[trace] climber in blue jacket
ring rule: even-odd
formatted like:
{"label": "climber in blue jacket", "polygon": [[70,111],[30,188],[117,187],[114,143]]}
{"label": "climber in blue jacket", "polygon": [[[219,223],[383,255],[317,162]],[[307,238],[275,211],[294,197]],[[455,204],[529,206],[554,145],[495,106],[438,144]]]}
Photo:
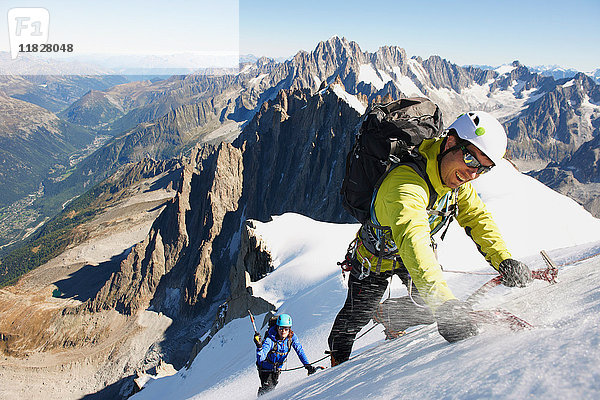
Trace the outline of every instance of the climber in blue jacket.
{"label": "climber in blue jacket", "polygon": [[278,384],[278,380],[281,368],[292,348],[295,350],[300,360],[310,375],[316,371],[316,367],[312,366],[307,358],[296,334],[291,330],[292,320],[288,314],[281,314],[277,319],[276,325],[272,326],[267,332],[264,341],[260,342],[260,335],[255,336],[255,342],[257,346],[257,364],[261,385],[258,391],[259,396],[271,390]]}

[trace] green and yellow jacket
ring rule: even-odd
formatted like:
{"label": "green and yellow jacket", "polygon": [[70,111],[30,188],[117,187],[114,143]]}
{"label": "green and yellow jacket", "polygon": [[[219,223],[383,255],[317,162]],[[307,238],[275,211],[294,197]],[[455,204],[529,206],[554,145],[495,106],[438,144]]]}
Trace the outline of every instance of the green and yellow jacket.
{"label": "green and yellow jacket", "polygon": [[[444,279],[441,267],[436,257],[430,236],[433,228],[439,221],[430,222],[427,210],[429,202],[429,185],[411,166],[401,165],[391,171],[383,181],[377,193],[374,203],[374,212],[379,225],[391,227],[393,239],[398,249],[397,254],[401,259],[425,302],[434,310],[445,301],[455,298]],[[496,269],[503,260],[512,258],[491,215],[471,184],[467,182],[459,187],[455,199],[458,208],[456,219],[474,241],[488,262]],[[436,208],[441,201],[446,201],[451,190],[442,183],[439,172],[438,155],[444,142],[444,138],[425,140],[419,148],[419,152],[426,158],[426,173],[437,194]],[[357,250],[357,258],[363,265],[370,265],[373,272],[378,261],[376,256],[370,253],[360,241]],[[382,259],[380,267],[380,271],[391,271],[395,265],[392,259]]]}

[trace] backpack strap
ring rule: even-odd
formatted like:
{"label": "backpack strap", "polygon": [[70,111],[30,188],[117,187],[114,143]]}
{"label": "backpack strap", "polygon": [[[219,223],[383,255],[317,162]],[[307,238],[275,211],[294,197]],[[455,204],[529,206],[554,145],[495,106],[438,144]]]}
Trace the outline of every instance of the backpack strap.
{"label": "backpack strap", "polygon": [[287,356],[291,350],[292,346],[292,338],[294,334],[294,333],[290,328],[290,331],[288,335],[287,342],[288,348],[285,359],[287,359]]}
{"label": "backpack strap", "polygon": [[[290,352],[292,347],[292,342],[293,332],[290,328],[290,331],[286,340],[287,342],[287,346],[288,348],[284,358],[283,359],[281,363],[279,363],[273,362],[273,366],[274,365],[276,369],[285,363]],[[272,348],[267,355],[266,359],[268,359],[268,355],[272,353],[277,353],[274,348]],[[276,347],[276,342],[275,345]]]}
{"label": "backpack strap", "polygon": [[426,159],[419,154],[408,159],[405,159],[398,162],[390,163],[386,171],[381,177],[377,183],[372,196],[370,210],[371,220],[364,223],[361,228],[363,243],[369,252],[376,254],[378,259],[375,271],[378,275],[381,271],[381,266],[383,258],[391,258],[395,260],[397,249],[394,244],[393,249],[386,248],[386,244],[389,240],[393,241],[392,236],[391,228],[387,226],[382,226],[378,221],[375,214],[374,207],[375,200],[379,189],[383,181],[388,175],[393,170],[399,166],[406,165],[413,169],[427,184],[429,191],[429,200],[427,208],[428,212],[433,209],[436,202],[437,202],[438,196],[426,172]]}
{"label": "backpack strap", "polygon": [[429,200],[427,210],[431,210],[433,209],[438,197],[437,193],[426,172],[426,160],[420,155],[409,160],[406,160],[391,164],[376,184],[372,197],[370,209],[371,219],[373,224],[379,227],[381,226],[377,220],[374,209],[374,203],[380,187],[385,178],[396,168],[402,165],[410,166],[427,184],[429,191]]}
{"label": "backpack strap", "polygon": [[[419,156],[419,157],[409,161],[402,162],[397,165],[406,165],[412,168],[426,183],[428,187],[429,191],[429,202],[427,208],[429,210],[433,209],[438,197],[438,195],[426,172],[426,161],[423,156]],[[378,185],[377,190],[380,189]]]}

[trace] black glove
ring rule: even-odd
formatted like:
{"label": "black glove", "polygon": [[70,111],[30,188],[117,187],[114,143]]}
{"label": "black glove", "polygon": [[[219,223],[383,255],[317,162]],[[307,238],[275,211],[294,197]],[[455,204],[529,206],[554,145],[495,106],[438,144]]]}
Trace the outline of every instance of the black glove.
{"label": "black glove", "polygon": [[470,314],[472,308],[468,303],[455,299],[444,302],[435,312],[439,333],[450,343],[465,339],[469,337],[477,335],[478,330]]}
{"label": "black glove", "polygon": [[255,334],[253,338],[255,344],[257,348],[260,348],[262,345],[262,341],[261,337],[259,333],[255,333]]}
{"label": "black glove", "polygon": [[500,263],[498,270],[502,277],[502,284],[509,287],[524,287],[533,280],[531,272],[527,265],[519,261],[512,259],[506,259]]}
{"label": "black glove", "polygon": [[303,367],[308,371],[308,374],[309,376],[317,371],[317,368],[309,364],[308,364]]}

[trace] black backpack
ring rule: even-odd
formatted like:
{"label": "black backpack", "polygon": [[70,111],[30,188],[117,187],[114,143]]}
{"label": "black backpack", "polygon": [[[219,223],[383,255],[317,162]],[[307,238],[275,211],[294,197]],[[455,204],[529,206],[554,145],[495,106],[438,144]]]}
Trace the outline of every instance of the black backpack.
{"label": "black backpack", "polygon": [[418,147],[423,140],[441,136],[443,132],[442,114],[438,106],[426,98],[416,97],[397,100],[384,105],[380,104],[375,105],[365,114],[363,122],[356,136],[354,145],[348,154],[346,160],[346,170],[341,190],[344,208],[360,222],[364,224],[369,223],[372,196],[392,167],[403,164],[411,166],[427,183],[430,190],[430,209],[438,198],[425,172],[425,160],[418,152]]}

